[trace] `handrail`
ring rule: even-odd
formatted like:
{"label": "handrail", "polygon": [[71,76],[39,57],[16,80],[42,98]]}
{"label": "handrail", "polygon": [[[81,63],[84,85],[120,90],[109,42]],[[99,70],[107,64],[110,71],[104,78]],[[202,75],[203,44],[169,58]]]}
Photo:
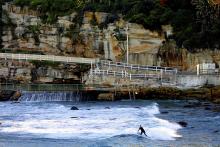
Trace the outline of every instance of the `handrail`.
{"label": "handrail", "polygon": [[162,70],[166,72],[172,72],[177,73],[177,69],[176,68],[168,67],[154,66],[150,66],[140,65],[130,64],[119,62],[115,62],[103,60],[101,60],[101,64],[108,66],[120,67],[129,68],[132,70],[134,69],[143,70],[159,71]]}
{"label": "handrail", "polygon": [[101,75],[108,75],[119,76],[123,77],[127,78],[126,77],[131,79],[132,78],[153,78],[157,79],[161,77],[161,75],[159,74],[131,74],[125,71],[121,71],[121,72],[116,71],[100,70],[92,70],[91,69],[90,74]]}
{"label": "handrail", "polygon": [[92,64],[91,63],[93,64],[99,62],[99,58],[90,58],[74,57],[59,56],[51,55],[45,55],[29,54],[21,54],[5,53],[0,53],[0,58],[7,60],[8,59],[25,60],[29,60],[46,61],[63,62],[72,63]]}

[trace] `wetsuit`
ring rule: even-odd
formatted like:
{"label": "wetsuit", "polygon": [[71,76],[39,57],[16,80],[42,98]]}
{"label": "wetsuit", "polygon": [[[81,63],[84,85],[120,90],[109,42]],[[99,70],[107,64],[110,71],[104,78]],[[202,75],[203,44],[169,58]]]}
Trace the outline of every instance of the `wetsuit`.
{"label": "wetsuit", "polygon": [[141,136],[143,133],[146,137],[147,136],[145,130],[144,131],[143,127],[140,126],[138,131],[141,130]]}

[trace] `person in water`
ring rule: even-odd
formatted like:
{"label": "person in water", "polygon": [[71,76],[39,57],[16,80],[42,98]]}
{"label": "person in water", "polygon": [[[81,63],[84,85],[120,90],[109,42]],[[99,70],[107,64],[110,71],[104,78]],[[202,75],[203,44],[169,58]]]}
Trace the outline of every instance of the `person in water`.
{"label": "person in water", "polygon": [[142,128],[141,124],[138,130],[138,133],[140,129],[141,132],[141,136],[143,133],[146,137],[147,136],[145,131],[143,127]]}

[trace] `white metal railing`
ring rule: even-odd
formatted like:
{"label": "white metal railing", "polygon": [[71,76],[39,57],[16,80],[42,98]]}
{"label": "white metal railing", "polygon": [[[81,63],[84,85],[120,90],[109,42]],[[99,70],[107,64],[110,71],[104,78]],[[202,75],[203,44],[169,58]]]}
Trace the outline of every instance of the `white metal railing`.
{"label": "white metal railing", "polygon": [[48,55],[44,55],[28,54],[21,54],[5,53],[0,53],[0,58],[7,60],[7,59],[16,60],[29,60],[46,61],[63,62],[71,63],[75,63],[92,64],[90,63],[94,64],[100,61],[99,60],[98,58],[89,58],[73,57],[60,56]]}
{"label": "white metal railing", "polygon": [[145,79],[149,78],[154,79],[162,79],[163,75],[162,77],[162,71],[161,74],[132,74],[125,71],[118,71],[104,70],[94,69],[96,70],[91,70],[90,73],[90,75],[95,75],[112,76],[116,77],[129,78],[130,80],[133,79]]}
{"label": "white metal railing", "polygon": [[152,66],[137,65],[124,63],[120,62],[115,62],[103,60],[101,60],[101,65],[109,66],[110,67],[114,67],[127,68],[131,70],[142,70],[155,71],[159,71],[163,70],[163,72],[171,72],[175,74],[177,74],[178,70],[175,68],[168,67]]}

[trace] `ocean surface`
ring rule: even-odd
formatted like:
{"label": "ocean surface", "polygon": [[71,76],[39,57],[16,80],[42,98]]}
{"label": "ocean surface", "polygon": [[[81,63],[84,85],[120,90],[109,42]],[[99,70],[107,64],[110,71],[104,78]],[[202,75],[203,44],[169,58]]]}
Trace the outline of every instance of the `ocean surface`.
{"label": "ocean surface", "polygon": [[[0,122],[2,123],[0,126],[0,147],[122,147],[152,147],[156,146],[165,147],[183,147],[210,147],[208,146],[220,147],[220,113],[209,110],[205,110],[204,107],[190,108],[184,108],[183,106],[187,104],[187,100],[139,100],[133,101],[124,100],[116,102],[29,102],[21,101],[20,103],[0,102]],[[142,125],[146,131],[147,137],[142,136],[137,133],[140,124]],[[183,121],[188,123],[187,127],[182,127],[176,122]],[[76,106],[80,110],[70,110],[72,106]]]}

